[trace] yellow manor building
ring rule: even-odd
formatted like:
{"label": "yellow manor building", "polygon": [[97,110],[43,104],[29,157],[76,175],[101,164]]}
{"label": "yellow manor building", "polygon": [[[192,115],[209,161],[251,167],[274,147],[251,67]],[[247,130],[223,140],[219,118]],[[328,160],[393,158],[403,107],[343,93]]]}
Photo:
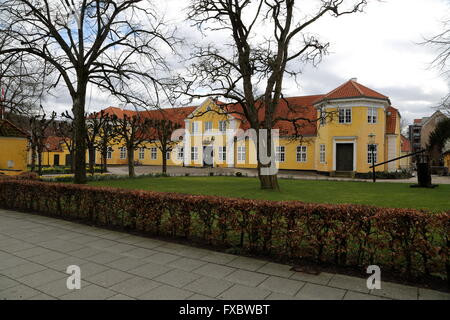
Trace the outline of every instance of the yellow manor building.
{"label": "yellow manor building", "polygon": [[[286,98],[281,101],[277,109],[276,118],[291,120],[277,122],[275,129],[279,129],[279,137],[275,143],[275,149],[277,168],[284,170],[306,170],[333,174],[337,172],[366,173],[371,171],[370,166],[372,162],[379,163],[401,156],[400,112],[392,106],[388,97],[358,83],[356,79],[352,79],[327,94]],[[257,168],[255,140],[249,132],[249,125],[243,116],[241,107],[208,99],[197,107],[188,107],[139,112],[144,117],[152,118],[163,113],[164,117],[180,124],[182,128],[173,134],[173,141],[177,144],[166,156],[168,165],[204,167],[210,166],[215,167]],[[154,142],[148,141],[143,147],[136,150],[135,159],[139,165],[162,165],[162,154]],[[127,161],[127,150],[122,144],[114,144],[109,149],[107,163],[111,165],[125,165]],[[111,107],[104,110],[119,117],[136,114],[135,111]],[[394,161],[376,168],[377,171],[395,171],[400,169],[400,161]],[[95,156],[100,163],[100,153]],[[265,108],[260,108],[261,116]],[[370,149],[374,145],[373,153]],[[291,125],[294,121],[297,126]]]}

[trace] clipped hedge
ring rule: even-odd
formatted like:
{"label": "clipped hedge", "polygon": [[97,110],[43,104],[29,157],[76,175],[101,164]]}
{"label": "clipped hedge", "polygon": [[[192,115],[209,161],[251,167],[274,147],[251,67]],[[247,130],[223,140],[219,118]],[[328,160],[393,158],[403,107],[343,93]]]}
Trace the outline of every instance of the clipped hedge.
{"label": "clipped hedge", "polygon": [[219,197],[165,193],[29,181],[0,180],[0,206],[7,209],[28,210],[51,216],[80,219],[103,225],[119,227],[144,232],[150,235],[161,236],[182,237],[196,241],[200,240],[214,246],[240,247],[253,253],[288,259],[305,259],[321,263],[331,263],[344,266],[365,266],[374,264],[411,276],[435,275],[448,280],[450,273],[450,212],[435,214],[409,209],[392,209],[358,205],[336,205],[303,203],[296,201],[272,201],[237,199]]}

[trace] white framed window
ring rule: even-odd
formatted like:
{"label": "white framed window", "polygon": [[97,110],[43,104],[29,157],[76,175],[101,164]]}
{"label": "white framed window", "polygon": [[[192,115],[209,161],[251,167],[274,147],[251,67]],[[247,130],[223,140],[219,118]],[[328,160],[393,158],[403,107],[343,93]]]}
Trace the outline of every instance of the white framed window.
{"label": "white framed window", "polygon": [[156,147],[152,147],[150,150],[151,158],[151,160],[157,160],[157,149]]}
{"label": "white framed window", "polygon": [[277,146],[276,149],[276,161],[280,162],[284,162],[285,160],[285,146]]}
{"label": "white framed window", "polygon": [[122,159],[122,160],[127,158],[127,148],[125,147],[120,147],[120,159]]}
{"label": "white framed window", "polygon": [[371,107],[369,107],[368,110],[368,122],[369,124],[373,124],[377,123],[377,108]]}
{"label": "white framed window", "polygon": [[305,146],[297,146],[297,150],[296,154],[297,162],[307,162],[307,147]]}
{"label": "white framed window", "polygon": [[198,160],[198,147],[191,147],[191,160]]}
{"label": "white framed window", "polygon": [[141,147],[140,149],[139,147],[139,151],[138,158],[140,160],[144,160],[145,156],[145,148]]}
{"label": "white framed window", "polygon": [[107,149],[107,153],[106,158],[108,159],[112,159],[112,153],[113,151],[112,147],[108,147]]}
{"label": "white framed window", "polygon": [[191,132],[194,133],[198,133],[199,131],[199,122],[197,121],[195,121],[191,123]]}
{"label": "white framed window", "polygon": [[183,160],[184,158],[184,148],[182,147],[178,147],[177,158],[179,160]]}
{"label": "white framed window", "polygon": [[351,123],[352,121],[352,109],[350,108],[339,108],[339,123]]}
{"label": "white framed window", "polygon": [[320,163],[325,163],[326,161],[326,148],[325,144],[320,144],[320,152],[319,157],[320,159]]}
{"label": "white framed window", "polygon": [[167,151],[166,154],[166,160],[170,160],[171,151]]}
{"label": "white framed window", "polygon": [[212,121],[208,121],[203,124],[205,125],[204,132],[212,131]]}
{"label": "white framed window", "polygon": [[226,132],[227,126],[227,121],[219,121],[219,131],[222,132]]}
{"label": "white framed window", "polygon": [[220,146],[218,147],[219,151],[219,160],[224,161],[226,161],[226,147],[224,146]]}
{"label": "white framed window", "polygon": [[[368,148],[367,149],[368,153],[367,154],[368,164],[372,164],[372,154],[373,154],[373,161],[374,159],[373,163],[377,163],[377,146],[375,143],[374,145],[368,144]],[[372,152],[371,147],[372,145],[374,148],[373,153]]]}
{"label": "white framed window", "polygon": [[245,161],[246,159],[246,147],[244,146],[238,146],[237,151],[238,161]]}

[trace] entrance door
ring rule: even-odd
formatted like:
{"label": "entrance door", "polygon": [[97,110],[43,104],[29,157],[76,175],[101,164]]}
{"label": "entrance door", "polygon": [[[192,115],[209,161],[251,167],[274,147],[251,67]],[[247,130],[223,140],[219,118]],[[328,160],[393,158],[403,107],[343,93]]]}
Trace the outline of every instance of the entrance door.
{"label": "entrance door", "polygon": [[54,166],[59,166],[60,164],[60,156],[58,155],[54,155]]}
{"label": "entrance door", "polygon": [[213,146],[204,146],[203,149],[203,166],[210,167],[212,167],[213,166],[214,152]]}
{"label": "entrance door", "polygon": [[336,171],[353,171],[353,151],[354,145],[350,143],[338,143],[340,144],[336,144]]}

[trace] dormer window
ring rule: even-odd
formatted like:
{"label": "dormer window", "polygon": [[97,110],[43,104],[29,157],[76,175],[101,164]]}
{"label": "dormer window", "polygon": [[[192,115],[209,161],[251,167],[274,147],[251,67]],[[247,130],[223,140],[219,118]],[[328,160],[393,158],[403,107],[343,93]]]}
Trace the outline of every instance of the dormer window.
{"label": "dormer window", "polygon": [[339,123],[351,123],[352,121],[352,112],[351,108],[339,108]]}

